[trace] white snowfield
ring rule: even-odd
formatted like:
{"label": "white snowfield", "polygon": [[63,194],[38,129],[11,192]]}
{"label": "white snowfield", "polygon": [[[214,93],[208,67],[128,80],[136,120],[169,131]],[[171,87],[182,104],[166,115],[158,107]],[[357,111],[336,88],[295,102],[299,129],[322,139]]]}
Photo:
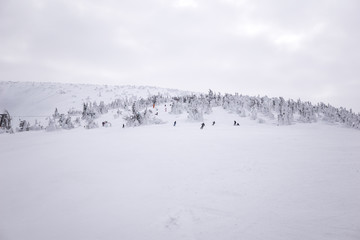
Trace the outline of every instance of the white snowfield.
{"label": "white snowfield", "polygon": [[82,110],[82,104],[85,102],[92,102],[97,101],[98,105],[100,101],[108,103],[117,99],[126,98],[131,99],[146,98],[159,93],[165,96],[179,96],[191,94],[191,92],[169,89],[145,86],[144,87],[128,86],[97,85],[89,84],[68,84],[40,82],[0,82],[0,110],[2,114],[4,109],[8,110],[12,115],[27,118],[30,116],[49,116],[54,113],[55,108],[58,108],[59,112],[65,113],[70,109]]}
{"label": "white snowfield", "polygon": [[[245,240],[340,240],[360,239],[360,131],[321,122],[286,126],[277,126],[269,122],[261,123],[229,113],[219,107],[213,109],[213,113],[204,116],[205,127],[200,131],[200,122],[188,122],[186,114],[174,115],[165,112],[165,106],[159,106],[159,117],[166,123],[129,128],[122,128],[123,119],[110,119],[111,113],[106,117],[114,126],[87,130],[82,127],[70,130],[24,132],[13,134],[0,134],[0,240],[7,240],[102,240],[123,239],[146,240],[150,239]],[[234,119],[239,122],[241,126],[233,126]]]}

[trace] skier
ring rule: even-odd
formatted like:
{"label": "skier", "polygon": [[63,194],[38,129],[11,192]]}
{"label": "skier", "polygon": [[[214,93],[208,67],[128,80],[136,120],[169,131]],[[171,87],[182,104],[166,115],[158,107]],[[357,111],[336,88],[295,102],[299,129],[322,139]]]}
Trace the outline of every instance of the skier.
{"label": "skier", "polygon": [[102,122],[102,126],[105,127],[111,127],[111,123],[107,121],[103,121],[105,122]]}
{"label": "skier", "polygon": [[216,125],[215,124],[215,121],[213,121],[212,126]]}
{"label": "skier", "polygon": [[200,130],[201,129],[203,129],[205,125],[205,123],[202,123],[201,126]]}
{"label": "skier", "polygon": [[125,128],[125,125],[123,123],[122,128]]}
{"label": "skier", "polygon": [[234,121],[234,126],[236,126],[236,124],[237,124],[235,120]]}
{"label": "skier", "polygon": [[173,126],[175,127],[176,126],[176,122],[175,120]]}

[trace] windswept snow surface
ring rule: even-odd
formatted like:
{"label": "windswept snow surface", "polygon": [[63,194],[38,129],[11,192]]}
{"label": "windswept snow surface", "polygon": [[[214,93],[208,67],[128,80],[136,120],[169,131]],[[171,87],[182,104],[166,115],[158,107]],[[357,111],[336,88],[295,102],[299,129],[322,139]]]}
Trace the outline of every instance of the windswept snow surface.
{"label": "windswept snow surface", "polygon": [[[35,240],[148,239],[176,239],[231,240],[238,239],[311,240],[340,240],[360,239],[360,131],[322,123],[304,124],[278,127],[272,124],[259,124],[254,121],[228,113],[216,107],[212,114],[206,116],[204,129],[200,130],[200,123],[186,121],[186,115],[171,115],[162,111],[160,115],[167,124],[122,129],[120,123],[108,128],[64,130],[51,132],[29,132],[0,135],[0,240]],[[239,127],[232,126],[233,120],[241,122]],[[217,124],[211,126],[213,119]],[[177,125],[172,127],[176,119]]]}
{"label": "windswept snow surface", "polygon": [[71,84],[39,82],[0,82],[0,114],[6,108],[12,116],[18,116],[27,118],[30,116],[49,116],[54,113],[55,108],[58,108],[59,112],[64,113],[73,108],[77,110],[82,110],[82,104],[85,102],[92,102],[97,101],[98,105],[100,101],[108,103],[117,99],[127,98],[132,99],[145,98],[160,93],[166,96],[180,96],[190,94],[190,92],[183,91],[172,89],[144,86],[121,86],[103,85],[81,84]]}

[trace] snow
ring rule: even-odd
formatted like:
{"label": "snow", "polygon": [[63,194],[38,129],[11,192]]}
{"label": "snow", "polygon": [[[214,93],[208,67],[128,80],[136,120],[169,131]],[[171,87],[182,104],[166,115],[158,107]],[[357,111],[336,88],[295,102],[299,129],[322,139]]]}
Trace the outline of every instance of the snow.
{"label": "snow", "polygon": [[134,99],[142,97],[145,98],[159,93],[170,96],[180,96],[192,93],[173,89],[169,89],[145,86],[138,87],[134,86],[121,86],[103,85],[81,84],[48,83],[46,82],[0,82],[0,108],[1,114],[3,109],[7,109],[13,116],[49,116],[54,113],[55,107],[62,113],[66,113],[69,109],[74,108],[81,111],[83,102],[92,102],[97,101],[98,105],[101,100],[107,103],[115,100],[123,98]]}
{"label": "snow", "polygon": [[[83,239],[224,239],[254,239],[299,240],[360,239],[360,131],[323,123],[301,124],[286,126],[277,126],[271,123],[261,124],[217,108],[209,115],[205,115],[205,128],[200,130],[200,122],[191,122],[186,119],[186,114],[176,115],[165,113],[162,107],[159,114],[166,124],[121,129],[122,119],[111,120],[113,127],[88,130],[82,128],[49,132],[29,132],[0,135],[0,240]],[[234,120],[241,122],[239,127],[232,126]],[[212,121],[216,121],[215,126],[211,126]],[[176,119],[177,125],[172,127]]]}
{"label": "snow", "polygon": [[[179,115],[169,114],[170,108],[167,102],[167,113],[164,105],[158,106],[159,117],[164,124],[122,128],[123,117],[115,118],[115,109],[95,120],[101,126],[101,121],[109,121],[113,127],[102,127],[89,130],[79,127],[71,130],[43,131],[34,131],[0,135],[0,240],[138,239],[178,239],[231,240],[235,239],[300,240],[306,239],[323,240],[335,239],[347,240],[360,238],[360,131],[324,122],[304,124],[298,123],[287,126],[277,126],[276,121],[257,114],[266,121],[261,124],[256,120],[230,113],[219,107],[214,108],[210,115],[204,115],[205,128],[200,131],[200,122],[190,121],[185,113]],[[147,87],[81,85],[41,83],[22,83],[0,82],[0,108],[7,108],[12,115],[51,115],[57,107],[61,113],[73,108],[80,110],[84,101],[103,101],[107,103],[119,97],[124,98],[147,97],[158,92],[172,96],[190,94],[182,91]],[[235,119],[241,126],[232,126]]]}

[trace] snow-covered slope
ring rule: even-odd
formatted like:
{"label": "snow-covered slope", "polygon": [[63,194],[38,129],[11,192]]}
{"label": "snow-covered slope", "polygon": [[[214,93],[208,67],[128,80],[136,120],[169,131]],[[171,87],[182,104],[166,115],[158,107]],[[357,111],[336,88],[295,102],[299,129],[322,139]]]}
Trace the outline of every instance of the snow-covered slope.
{"label": "snow-covered slope", "polygon": [[55,108],[58,108],[59,112],[66,112],[72,108],[81,110],[83,102],[97,102],[104,101],[106,104],[120,98],[127,98],[131,99],[151,96],[159,93],[166,96],[182,96],[191,93],[189,92],[171,89],[143,86],[138,87],[134,86],[121,86],[103,85],[81,84],[44,83],[32,82],[0,82],[0,108],[1,114],[5,108],[14,116],[49,116],[54,113]]}
{"label": "snow-covered slope", "polygon": [[[36,132],[0,135],[0,239],[9,240],[25,239],[29,240],[128,239],[168,239],[231,240],[236,239],[301,240],[305,239],[328,240],[342,240],[359,239],[360,201],[360,132],[352,129],[331,126],[323,123],[301,124],[279,127],[269,124],[260,124],[247,118],[240,118],[235,114],[230,114],[220,108],[214,108],[213,113],[205,117],[205,129],[199,130],[200,123],[187,121],[186,115],[170,115],[161,108],[158,114],[167,124],[143,126],[123,129],[120,125],[90,130],[78,128],[70,131]],[[231,126],[234,119],[240,121],[240,126]],[[177,125],[172,124],[176,119]]]}
{"label": "snow-covered slope", "polygon": [[[210,114],[204,114],[205,129],[200,130],[200,122],[190,120],[185,110],[182,114],[170,114],[169,101],[148,108],[163,124],[123,128],[125,119],[117,115],[118,110],[114,107],[94,120],[100,123],[107,120],[112,123],[112,127],[103,127],[87,130],[80,126],[71,130],[45,131],[29,131],[13,134],[0,134],[0,239],[5,240],[122,239],[169,239],[230,240],[234,239],[301,240],[305,239],[328,240],[343,240],[360,239],[360,131],[324,121],[278,126],[276,119],[266,119],[260,111],[255,118],[244,116],[250,113],[240,108],[241,114],[219,106],[213,108]],[[31,114],[34,110],[38,114],[52,114],[55,107],[64,113],[75,104],[75,109],[81,109],[83,100],[89,97],[89,101],[111,101],[119,95],[148,97],[149,92],[156,95],[161,89],[153,88],[111,87],[112,91],[100,90],[98,86],[88,86],[40,84],[35,88],[25,84],[20,87],[15,84],[1,83],[1,98],[7,103],[6,108],[18,114]],[[163,94],[178,95],[186,93],[178,91],[164,90]],[[120,109],[124,114],[131,105]],[[236,121],[241,124],[235,127],[232,121]],[[64,94],[58,89],[63,86]]]}

